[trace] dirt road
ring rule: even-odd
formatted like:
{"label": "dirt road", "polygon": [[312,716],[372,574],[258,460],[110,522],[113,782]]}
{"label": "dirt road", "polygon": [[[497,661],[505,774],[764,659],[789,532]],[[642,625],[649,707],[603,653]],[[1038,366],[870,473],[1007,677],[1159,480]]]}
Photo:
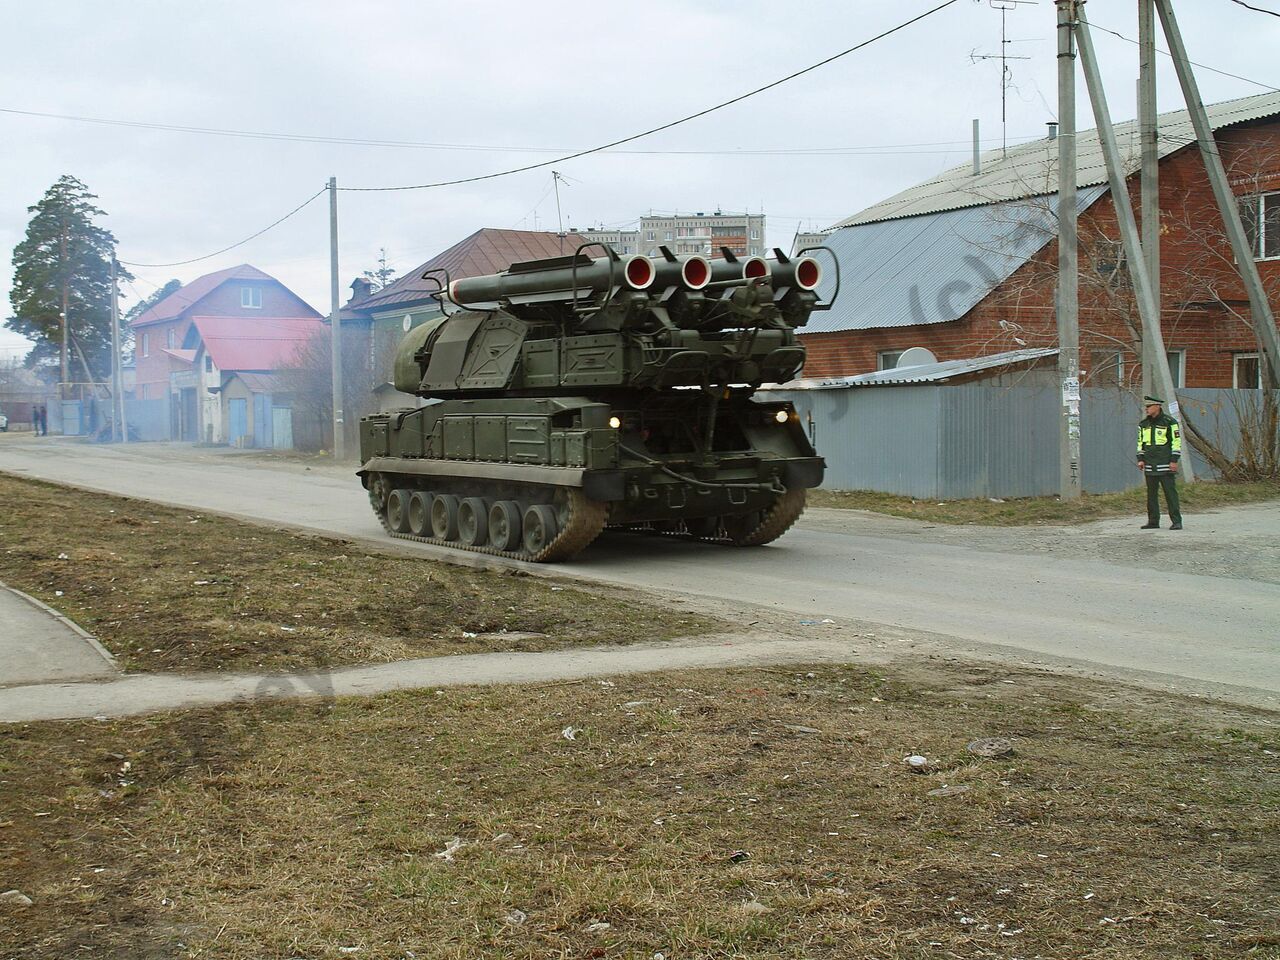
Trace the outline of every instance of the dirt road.
{"label": "dirt road", "polygon": [[[1261,505],[1190,518],[1186,532],[1138,532],[1134,519],[1105,521],[1084,527],[1007,530],[948,528],[836,511],[816,511],[778,543],[759,550],[729,550],[709,545],[607,533],[572,563],[540,571],[688,597],[748,622],[755,606],[803,620],[883,624],[951,639],[955,652],[1095,671],[1195,693],[1229,695],[1262,705],[1280,705],[1280,505]],[[11,439],[0,443],[0,470],[351,538],[386,542],[354,477],[346,470],[158,445],[111,448],[54,440]],[[513,565],[405,542],[404,549],[463,562]]]}

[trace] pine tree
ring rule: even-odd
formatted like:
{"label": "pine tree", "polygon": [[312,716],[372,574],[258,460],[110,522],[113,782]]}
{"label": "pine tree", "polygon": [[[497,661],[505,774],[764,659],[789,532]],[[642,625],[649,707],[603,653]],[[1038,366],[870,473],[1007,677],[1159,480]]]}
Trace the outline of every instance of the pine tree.
{"label": "pine tree", "polygon": [[385,248],[380,248],[380,254],[377,268],[363,271],[363,277],[371,282],[373,293],[386,287],[395,277],[396,270],[389,266]]}
{"label": "pine tree", "polygon": [[[36,343],[26,359],[27,366],[59,364],[63,381],[104,381],[109,378],[111,368],[110,265],[115,249],[115,236],[94,223],[94,218],[106,214],[92,203],[96,198],[78,178],[64,174],[28,212],[33,214],[23,241],[16,246],[13,253],[14,279],[9,299],[14,313],[4,324]],[[120,267],[120,278],[132,280],[132,275]]]}

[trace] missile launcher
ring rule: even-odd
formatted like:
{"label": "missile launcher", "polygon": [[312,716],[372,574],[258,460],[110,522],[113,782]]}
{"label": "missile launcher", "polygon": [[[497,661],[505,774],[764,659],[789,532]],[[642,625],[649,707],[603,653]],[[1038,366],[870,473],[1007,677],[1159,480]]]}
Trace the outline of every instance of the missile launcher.
{"label": "missile launcher", "polygon": [[829,308],[817,295],[823,268],[812,256],[736,257],[675,256],[664,247],[660,258],[586,255],[587,244],[568,256],[518,263],[499,274],[455,279],[435,272],[441,315],[409,331],[394,358],[396,390],[427,399],[425,406],[369,416],[360,421],[361,478],[376,514],[392,536],[539,562],[567,561],[606,528],[650,531],[740,546],[766,544],[784,533],[803,511],[807,489],[820,484],[824,469],[789,403],[762,402],[753,396],[760,384],[794,379],[804,364],[804,351],[795,334],[813,311]]}

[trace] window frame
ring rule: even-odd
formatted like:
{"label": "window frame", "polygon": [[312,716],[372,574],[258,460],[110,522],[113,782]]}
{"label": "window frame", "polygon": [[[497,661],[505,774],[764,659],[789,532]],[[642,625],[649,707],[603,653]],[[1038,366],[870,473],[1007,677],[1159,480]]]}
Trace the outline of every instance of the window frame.
{"label": "window frame", "polygon": [[[1243,351],[1232,354],[1232,371],[1233,389],[1247,389],[1252,390],[1261,389],[1262,373],[1261,357],[1258,351],[1250,352]],[[1241,387],[1239,381],[1239,362],[1243,359],[1251,359],[1256,363],[1258,374],[1257,381],[1254,386]]]}
{"label": "window frame", "polygon": [[262,287],[254,285],[240,286],[240,305],[242,309],[262,309]]}
{"label": "window frame", "polygon": [[[1246,233],[1246,238],[1251,241],[1251,253],[1255,262],[1272,261],[1280,260],[1280,191],[1266,191],[1257,193],[1237,196],[1237,204]],[[1266,210],[1268,198],[1273,198],[1276,205],[1274,236],[1268,244]],[[1252,217],[1246,217],[1244,208],[1248,203],[1254,206]],[[1251,223],[1256,233],[1253,237],[1249,237]]]}
{"label": "window frame", "polygon": [[[907,351],[904,349],[890,349],[877,351],[877,372],[888,370],[896,369],[902,355]],[[893,361],[892,365],[886,365],[886,358],[892,355]]]}
{"label": "window frame", "polygon": [[141,356],[145,358],[150,357],[150,347],[149,332],[143,332],[141,340]]}
{"label": "window frame", "polygon": [[1186,368],[1187,348],[1174,348],[1166,350],[1167,358],[1170,361],[1175,354],[1178,358],[1178,375],[1174,380],[1174,386],[1178,389],[1184,389],[1186,386]]}
{"label": "window frame", "polygon": [[[1123,350],[1115,349],[1106,349],[1104,350],[1090,350],[1090,366],[1087,373],[1088,385],[1097,387],[1104,386],[1125,386],[1125,354]],[[1112,354],[1115,358],[1114,368],[1115,372],[1115,380],[1105,382],[1095,379],[1099,368],[1094,362],[1095,358],[1101,354]]]}

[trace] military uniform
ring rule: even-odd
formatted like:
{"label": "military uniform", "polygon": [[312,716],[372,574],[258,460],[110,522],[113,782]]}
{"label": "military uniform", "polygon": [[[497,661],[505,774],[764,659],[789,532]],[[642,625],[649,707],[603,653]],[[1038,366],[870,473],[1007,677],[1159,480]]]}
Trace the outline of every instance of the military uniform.
{"label": "military uniform", "polygon": [[[1181,529],[1181,516],[1176,481],[1176,464],[1180,461],[1182,446],[1180,425],[1176,419],[1167,415],[1162,409],[1158,415],[1145,417],[1138,426],[1137,459],[1143,466],[1146,481],[1148,528],[1159,527],[1160,516],[1159,493],[1163,489],[1172,529]],[[1163,405],[1163,401],[1152,397],[1145,397],[1146,403]]]}

